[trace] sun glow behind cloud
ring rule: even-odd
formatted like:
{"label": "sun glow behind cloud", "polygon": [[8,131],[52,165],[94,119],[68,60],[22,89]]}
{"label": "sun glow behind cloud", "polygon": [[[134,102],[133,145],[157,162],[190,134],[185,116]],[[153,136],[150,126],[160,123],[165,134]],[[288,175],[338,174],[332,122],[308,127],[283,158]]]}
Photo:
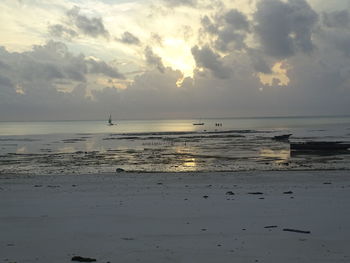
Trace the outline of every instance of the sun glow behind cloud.
{"label": "sun glow behind cloud", "polygon": [[184,77],[193,77],[193,71],[195,67],[195,62],[192,56],[191,51],[191,46],[182,39],[172,38],[166,38],[163,42],[163,46],[155,49],[155,51],[162,57],[164,65],[173,68],[171,69],[179,70],[183,73]]}
{"label": "sun glow behind cloud", "polygon": [[261,73],[258,74],[258,77],[261,83],[266,86],[287,86],[290,82],[290,80],[288,76],[288,70],[290,69],[290,65],[285,61],[279,61],[274,64],[271,70],[272,72],[271,74],[267,74]]}
{"label": "sun glow behind cloud", "polygon": [[[56,109],[71,111],[79,115],[83,107],[94,118],[110,103],[109,108],[121,107],[125,118],[136,118],[172,116],[177,117],[193,114],[217,116],[221,114],[228,116],[234,112],[238,115],[272,114],[287,105],[291,106],[283,112],[291,115],[290,108],[294,108],[295,114],[306,112],[322,114],[325,102],[334,97],[333,112],[348,112],[350,73],[348,44],[350,39],[349,0],[337,0],[327,3],[321,0],[250,0],[188,1],[158,0],[1,0],[0,5],[0,89],[0,118],[9,119],[17,114],[16,106],[24,113],[34,105],[45,115],[48,109],[55,113]],[[301,107],[299,98],[313,101]],[[273,103],[280,103],[281,107],[272,108]],[[60,50],[65,50],[63,57],[59,55]]]}

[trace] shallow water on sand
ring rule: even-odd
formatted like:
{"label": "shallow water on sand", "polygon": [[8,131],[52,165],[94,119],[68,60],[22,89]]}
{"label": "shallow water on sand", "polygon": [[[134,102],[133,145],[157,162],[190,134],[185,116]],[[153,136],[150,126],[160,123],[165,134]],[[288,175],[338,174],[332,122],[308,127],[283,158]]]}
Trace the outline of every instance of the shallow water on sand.
{"label": "shallow water on sand", "polygon": [[[312,119],[303,118],[299,119],[268,119],[239,119],[241,128],[237,130],[233,119],[200,120],[206,123],[202,126],[192,126],[193,121],[126,121],[110,127],[103,122],[70,122],[40,123],[27,123],[20,127],[20,123],[0,124],[0,163],[0,174],[11,173],[49,174],[70,173],[96,173],[113,172],[118,168],[133,171],[153,172],[158,171],[168,172],[187,171],[227,171],[262,170],[350,169],[350,154],[344,153],[328,153],[320,155],[312,154],[291,154],[289,142],[284,142],[273,140],[274,135],[292,134],[290,141],[305,141],[312,140],[343,141],[350,142],[350,118],[324,119],[320,118]],[[11,135],[5,133],[12,130],[17,130]],[[216,123],[223,123],[217,127]]]}

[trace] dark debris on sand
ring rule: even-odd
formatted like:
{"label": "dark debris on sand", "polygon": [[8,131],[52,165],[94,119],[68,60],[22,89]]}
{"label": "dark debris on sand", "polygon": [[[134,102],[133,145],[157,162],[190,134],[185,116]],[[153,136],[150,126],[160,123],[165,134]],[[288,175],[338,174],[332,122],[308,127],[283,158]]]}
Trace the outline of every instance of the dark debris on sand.
{"label": "dark debris on sand", "polygon": [[279,226],[275,225],[271,225],[263,227],[267,229],[273,228],[277,228]]}
{"label": "dark debris on sand", "polygon": [[283,231],[293,232],[298,233],[309,234],[312,232],[308,231],[307,231],[295,229],[284,228]]}

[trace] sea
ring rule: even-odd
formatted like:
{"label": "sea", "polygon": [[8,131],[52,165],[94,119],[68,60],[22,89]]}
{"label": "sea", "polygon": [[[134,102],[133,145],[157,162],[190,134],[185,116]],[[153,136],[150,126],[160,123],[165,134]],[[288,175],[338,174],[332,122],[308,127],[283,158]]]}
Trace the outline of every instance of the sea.
{"label": "sea", "polygon": [[[76,174],[128,172],[162,172],[245,171],[260,170],[264,171],[277,170],[315,170],[350,169],[350,156],[349,152],[295,153],[290,151],[290,143],[312,141],[336,141],[350,143],[350,116],[338,117],[271,117],[249,118],[222,118],[175,120],[114,120],[114,125],[108,125],[106,120],[94,121],[56,121],[34,122],[0,122],[0,175],[9,174],[32,174],[36,175],[55,174]],[[289,141],[276,141],[273,136],[291,134]],[[199,122],[204,125],[192,125]]]}

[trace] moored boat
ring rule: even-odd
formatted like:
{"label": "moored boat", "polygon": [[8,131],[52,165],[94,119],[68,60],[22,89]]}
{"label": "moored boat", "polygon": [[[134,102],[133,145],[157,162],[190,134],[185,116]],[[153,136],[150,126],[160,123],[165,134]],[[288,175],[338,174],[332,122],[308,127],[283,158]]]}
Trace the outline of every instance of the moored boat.
{"label": "moored boat", "polygon": [[203,123],[200,118],[199,122],[192,123],[194,124],[192,125],[199,126],[204,125],[204,121]]}
{"label": "moored boat", "polygon": [[305,142],[291,143],[290,146],[291,151],[347,151],[350,147],[350,143],[339,142],[335,141],[336,142],[328,141],[308,141],[310,142]]}

